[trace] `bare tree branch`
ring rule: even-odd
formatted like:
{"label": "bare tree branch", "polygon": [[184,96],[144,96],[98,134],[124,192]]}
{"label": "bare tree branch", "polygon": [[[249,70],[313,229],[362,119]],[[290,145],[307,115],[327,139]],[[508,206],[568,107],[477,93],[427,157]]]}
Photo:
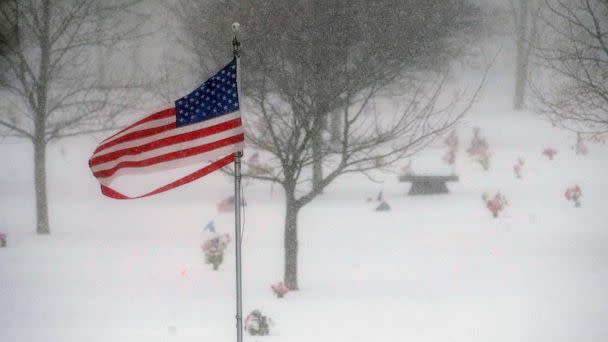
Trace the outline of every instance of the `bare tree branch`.
{"label": "bare tree branch", "polygon": [[[538,48],[535,55],[537,63],[542,69],[538,77],[539,81],[531,85],[537,102],[536,107],[554,123],[573,131],[592,134],[608,132],[608,126],[608,50],[605,38],[608,34],[608,2],[599,0],[579,0],[568,2],[553,0],[544,0],[551,16],[545,16],[542,22],[548,29],[549,34],[543,39],[544,44]],[[552,80],[545,83],[541,80]]]}

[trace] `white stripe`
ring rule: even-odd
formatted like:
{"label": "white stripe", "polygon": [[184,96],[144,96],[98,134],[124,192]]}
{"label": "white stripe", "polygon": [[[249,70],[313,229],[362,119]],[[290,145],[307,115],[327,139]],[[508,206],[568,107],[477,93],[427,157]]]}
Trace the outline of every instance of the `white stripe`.
{"label": "white stripe", "polygon": [[[96,153],[91,158],[91,159],[116,151],[143,145],[154,141],[194,131],[236,119],[240,117],[240,111],[232,113],[198,123],[176,128],[150,136],[126,142],[111,146]],[[176,120],[173,117],[172,121]]]}
{"label": "white stripe", "polygon": [[175,115],[171,115],[173,116],[158,119],[142,123],[131,128],[114,136],[103,141],[100,145],[102,145],[115,140],[130,133],[142,130],[147,129],[164,126],[175,122]]}
{"label": "white stripe", "polygon": [[187,149],[210,143],[237,135],[243,133],[243,126],[239,126],[234,128],[211,135],[196,139],[182,142],[134,155],[126,155],[119,158],[102,164],[94,165],[91,169],[94,173],[102,170],[111,169],[121,162],[128,161],[139,161]]}
{"label": "white stripe", "polygon": [[122,176],[129,175],[138,175],[170,170],[195,164],[208,165],[213,161],[239,151],[243,151],[244,142],[239,142],[239,143],[223,147],[215,150],[181,159],[154,164],[147,167],[131,168],[121,168],[111,176],[103,178],[101,177],[97,178],[101,185],[110,186],[113,181]]}
{"label": "white stripe", "polygon": [[[171,109],[175,109],[174,107],[174,103],[172,102],[171,104],[167,104],[160,106],[156,107],[156,109],[153,109],[147,112],[153,113],[155,113],[144,117],[143,117],[139,120],[135,121],[138,122],[147,118],[148,117],[157,113],[164,112]],[[101,145],[105,143],[114,139],[116,137],[113,135],[103,140],[99,145]],[[119,132],[114,135],[118,136]],[[120,134],[123,134],[122,133],[119,129]],[[129,126],[131,125],[127,125],[127,127]]]}

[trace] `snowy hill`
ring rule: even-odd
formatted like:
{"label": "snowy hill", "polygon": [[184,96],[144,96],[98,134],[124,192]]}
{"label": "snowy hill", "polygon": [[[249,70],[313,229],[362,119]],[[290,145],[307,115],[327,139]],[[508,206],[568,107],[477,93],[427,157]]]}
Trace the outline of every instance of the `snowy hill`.
{"label": "snowy hill", "polygon": [[[245,237],[243,245],[245,314],[257,308],[274,320],[270,337],[245,337],[249,341],[477,341],[605,341],[608,331],[605,321],[608,316],[608,216],[603,196],[608,192],[608,146],[591,144],[588,156],[577,156],[572,149],[576,137],[551,126],[532,112],[511,113],[502,69],[497,70],[481,100],[457,129],[460,143],[455,169],[461,181],[449,184],[450,195],[413,197],[405,196],[408,185],[397,181],[396,175],[385,175],[381,186],[357,175],[341,178],[300,214],[300,290],[277,300],[268,286],[282,279],[284,205],[280,187],[246,181]],[[232,233],[232,215],[217,213],[216,203],[233,192],[230,180],[219,174],[154,198],[127,202],[103,199],[86,163],[97,141],[78,137],[49,146],[48,173],[52,235],[35,236],[31,146],[24,143],[0,144],[0,152],[8,162],[0,166],[0,231],[8,233],[8,247],[0,249],[0,341],[234,341],[234,243],[217,272],[204,262],[200,247],[207,234],[202,229],[213,218],[220,233]],[[479,127],[493,154],[490,169],[485,171],[465,154],[474,127]],[[498,218],[493,218],[481,200],[481,193],[501,191],[510,203]],[[413,158],[413,166],[441,165],[442,147],[434,147]],[[393,211],[378,214],[366,200],[382,190]],[[564,199],[564,190],[577,183],[583,190],[581,209]],[[512,167],[519,157],[525,160],[522,179],[515,179]],[[541,154],[548,146],[558,151],[552,161]]]}

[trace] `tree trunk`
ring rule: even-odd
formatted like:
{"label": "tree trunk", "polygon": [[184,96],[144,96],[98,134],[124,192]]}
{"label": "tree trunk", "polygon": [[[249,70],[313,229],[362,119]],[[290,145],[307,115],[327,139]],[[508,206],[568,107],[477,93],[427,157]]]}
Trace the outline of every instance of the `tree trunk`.
{"label": "tree trunk", "polygon": [[525,51],[525,41],[517,42],[517,62],[515,78],[515,91],[514,95],[513,106],[514,110],[519,111],[523,109],[524,105],[525,90],[527,81],[527,63]]}
{"label": "tree trunk", "polygon": [[527,37],[528,33],[528,21],[529,11],[528,0],[520,0],[519,13],[519,18],[515,18],[516,30],[516,53],[515,88],[513,103],[513,108],[518,111],[522,110],[524,106],[525,91],[527,80],[527,74],[528,58],[527,49],[528,41]]}
{"label": "tree trunk", "polygon": [[[323,169],[322,165],[323,159],[323,151],[322,153],[323,144],[324,116],[326,115],[323,91],[327,88],[324,87],[326,75],[325,70],[327,57],[324,54],[328,48],[322,50],[312,49],[308,51],[313,54],[311,59],[313,63],[314,69],[313,79],[315,87],[315,107],[312,137],[312,155],[313,159],[312,190],[318,190],[323,177]],[[328,5],[321,1],[314,1],[312,11],[313,18],[322,18]]]}
{"label": "tree trunk", "polygon": [[339,142],[341,138],[342,126],[342,116],[340,112],[339,111],[335,111],[335,112],[331,114],[330,126],[330,130],[332,142]]}
{"label": "tree trunk", "polygon": [[35,132],[33,140],[34,146],[34,160],[36,201],[37,223],[37,234],[50,234],[50,230],[48,216],[48,209],[46,179],[46,129],[47,101],[49,76],[50,54],[51,47],[49,42],[50,8],[50,0],[43,1],[42,26],[40,49],[40,63],[39,78],[36,87],[36,99],[34,127]]}
{"label": "tree trunk", "polygon": [[324,103],[320,103],[317,107],[315,120],[313,124],[312,141],[313,170],[312,185],[313,190],[318,191],[323,177],[323,167],[322,165],[324,157],[323,144],[324,146],[323,135],[327,127],[327,118],[328,120],[327,105]]}
{"label": "tree trunk", "polygon": [[314,190],[318,190],[318,189],[323,178],[323,171],[322,167],[323,157],[322,148],[323,144],[322,131],[322,125],[315,125],[315,131],[313,132],[312,141],[313,167],[313,171],[312,186]]}
{"label": "tree trunk", "polygon": [[298,290],[298,242],[297,221],[299,209],[295,202],[295,188],[291,189],[286,188],[285,190],[287,199],[285,224],[284,239],[285,258],[284,267],[284,283],[289,290]]}
{"label": "tree trunk", "polygon": [[37,136],[34,142],[34,175],[35,181],[37,225],[37,234],[50,234],[48,214],[47,189],[46,184],[46,143],[42,137]]}

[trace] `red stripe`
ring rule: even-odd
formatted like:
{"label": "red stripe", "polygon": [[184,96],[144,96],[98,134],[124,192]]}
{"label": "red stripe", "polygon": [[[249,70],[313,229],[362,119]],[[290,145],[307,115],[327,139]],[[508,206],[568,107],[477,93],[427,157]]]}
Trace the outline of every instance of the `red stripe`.
{"label": "red stripe", "polygon": [[101,143],[106,142],[110,140],[114,137],[138,125],[151,121],[169,117],[175,115],[175,109],[174,107],[172,108],[168,108],[150,115],[144,118],[125,128],[106,139]]}
{"label": "red stripe", "polygon": [[103,178],[111,176],[120,169],[128,167],[131,168],[138,168],[150,166],[155,164],[174,160],[184,158],[207,152],[244,141],[244,133],[239,134],[234,136],[191,148],[173,152],[158,156],[138,161],[127,161],[121,162],[112,168],[95,172],[94,176],[98,178]]}
{"label": "red stripe", "polygon": [[138,196],[130,197],[120,193],[107,186],[101,185],[101,192],[106,196],[116,199],[134,199],[146,197],[161,193],[185,184],[189,183],[223,167],[234,161],[234,153],[222,158],[211,164],[184,177],[166,185],[148,193]]}
{"label": "red stripe", "polygon": [[121,137],[101,145],[95,150],[93,154],[96,154],[101,151],[105,149],[116,145],[122,143],[150,136],[174,129],[176,128],[176,124],[174,122],[163,126],[161,126],[142,130],[129,133]]}
{"label": "red stripe", "polygon": [[141,145],[116,151],[112,152],[90,159],[89,162],[90,167],[100,164],[115,160],[121,157],[129,155],[136,155],[157,149],[192,140],[219,133],[242,125],[240,118],[221,123],[210,127],[206,127],[198,130],[185,133],[157,140]]}

